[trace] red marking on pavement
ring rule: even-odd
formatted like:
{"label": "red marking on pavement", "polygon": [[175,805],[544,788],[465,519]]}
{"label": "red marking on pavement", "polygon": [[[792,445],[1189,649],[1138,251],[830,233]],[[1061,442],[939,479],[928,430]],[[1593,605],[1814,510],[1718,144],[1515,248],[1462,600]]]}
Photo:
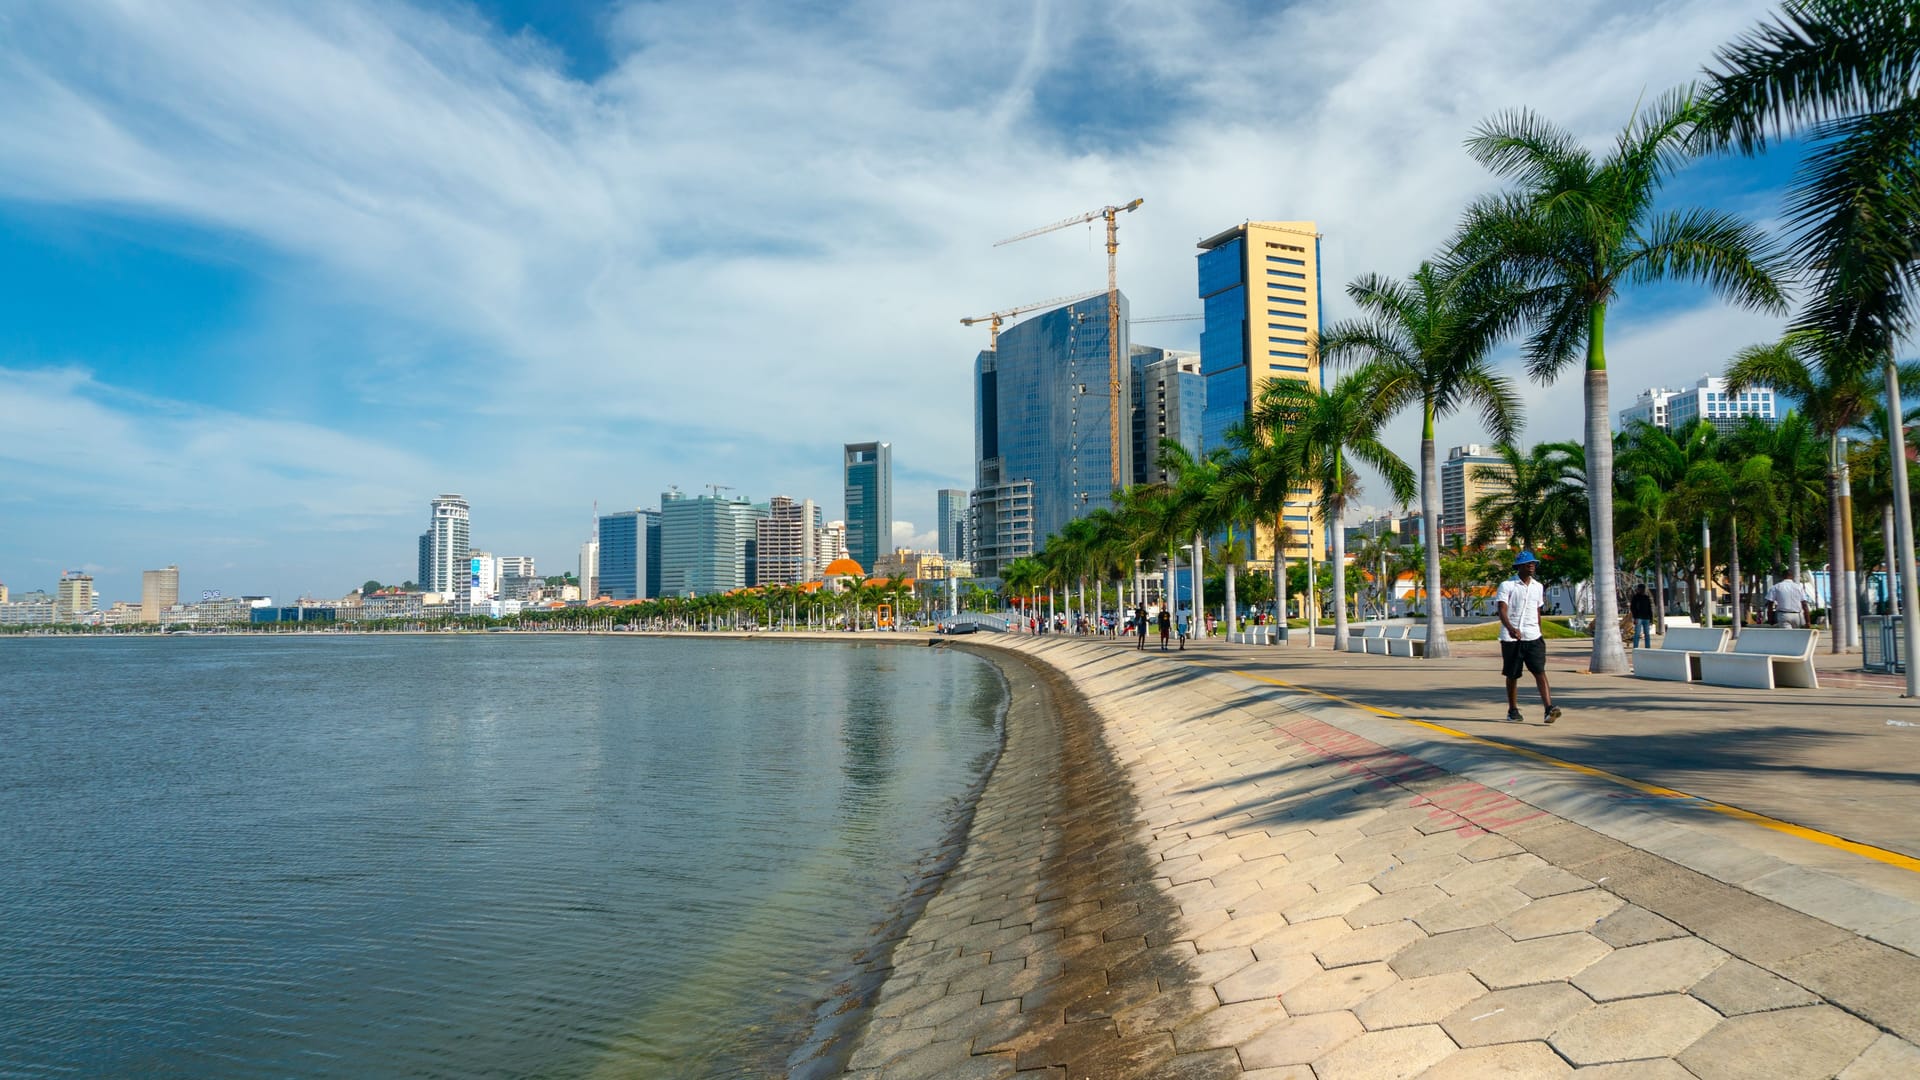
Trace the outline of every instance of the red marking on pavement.
{"label": "red marking on pavement", "polygon": [[1428,817],[1435,820],[1459,821],[1458,834],[1464,837],[1492,832],[1544,816],[1545,812],[1505,794],[1472,781],[1461,781],[1416,796],[1410,806],[1431,806]]}
{"label": "red marking on pavement", "polygon": [[[1318,720],[1299,719],[1277,728],[1323,758],[1347,762],[1346,773],[1368,777],[1368,787],[1383,788],[1448,775],[1445,771],[1433,765]],[[1483,834],[1545,816],[1545,812],[1502,793],[1471,781],[1461,781],[1415,796],[1410,805],[1430,807],[1429,818],[1446,822],[1463,837]]]}

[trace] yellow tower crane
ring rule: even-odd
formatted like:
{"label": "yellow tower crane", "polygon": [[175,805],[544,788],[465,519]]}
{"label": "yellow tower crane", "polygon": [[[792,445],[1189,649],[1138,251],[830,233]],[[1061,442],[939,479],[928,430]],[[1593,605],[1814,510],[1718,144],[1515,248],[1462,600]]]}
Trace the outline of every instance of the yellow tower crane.
{"label": "yellow tower crane", "polygon": [[1114,491],[1123,486],[1120,432],[1121,396],[1118,301],[1116,264],[1117,244],[1117,218],[1119,214],[1136,210],[1142,205],[1143,199],[1137,198],[1127,203],[1108,206],[1018,234],[998,242],[993,246],[1001,246],[1060,229],[1102,218],[1106,224],[1106,246],[1108,265],[1109,403],[1110,409],[1110,476]]}
{"label": "yellow tower crane", "polygon": [[961,318],[960,323],[968,327],[982,322],[990,322],[990,341],[989,352],[997,352],[997,339],[1003,320],[1026,312],[1070,304],[1099,295],[1103,290],[1094,290],[1086,292],[1018,306],[1013,308],[980,316]]}

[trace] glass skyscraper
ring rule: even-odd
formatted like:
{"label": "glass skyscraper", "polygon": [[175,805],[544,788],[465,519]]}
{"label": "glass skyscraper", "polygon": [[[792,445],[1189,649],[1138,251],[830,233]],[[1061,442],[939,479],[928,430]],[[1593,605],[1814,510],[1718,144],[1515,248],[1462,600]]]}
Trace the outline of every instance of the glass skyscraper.
{"label": "glass skyscraper", "polygon": [[758,519],[766,510],[744,499],[724,500],[709,496],[688,497],[676,489],[662,494],[660,514],[660,596],[692,596],[726,592],[748,586]]}
{"label": "glass skyscraper", "polygon": [[[1325,385],[1311,342],[1321,329],[1319,238],[1313,221],[1258,222],[1247,221],[1200,242],[1197,259],[1198,295],[1203,304],[1204,323],[1200,338],[1201,372],[1205,380],[1205,404],[1202,416],[1201,447],[1206,452],[1226,444],[1226,431],[1247,420],[1263,388],[1275,379],[1295,379]],[[1318,495],[1312,487],[1297,488],[1298,504],[1284,515],[1294,531],[1287,555],[1305,559],[1310,539],[1317,554],[1326,550],[1311,508]],[[1257,544],[1262,557],[1271,557],[1271,524],[1262,525]]]}
{"label": "glass skyscraper", "polygon": [[883,555],[892,554],[891,452],[889,443],[870,442],[844,445],[845,515],[848,555],[871,574]]}
{"label": "glass skyscraper", "polygon": [[942,556],[950,560],[963,560],[970,557],[967,543],[968,491],[960,489],[938,489],[937,494],[937,506],[936,511],[938,548]]}
{"label": "glass skyscraper", "polygon": [[[1031,553],[1069,521],[1112,503],[1114,449],[1110,426],[1108,323],[1105,295],[1043,313],[1000,333],[996,350],[982,351],[976,359],[976,486],[972,499],[974,558],[979,576],[998,577],[1006,562]],[[1133,472],[1129,385],[1132,367],[1126,332],[1129,304],[1123,293],[1120,297],[1119,353],[1122,409],[1119,452],[1120,485],[1130,482]]]}
{"label": "glass skyscraper", "polygon": [[654,547],[658,540],[660,511],[655,510],[635,510],[600,516],[598,524],[599,552],[598,560],[599,594],[616,600],[651,599],[658,594],[647,591],[650,585],[657,585],[658,554]]}
{"label": "glass skyscraper", "polygon": [[1165,482],[1172,478],[1157,466],[1163,439],[1171,439],[1196,456],[1201,452],[1202,419],[1205,401],[1205,384],[1197,354],[1134,344],[1131,348],[1132,380],[1133,483]]}

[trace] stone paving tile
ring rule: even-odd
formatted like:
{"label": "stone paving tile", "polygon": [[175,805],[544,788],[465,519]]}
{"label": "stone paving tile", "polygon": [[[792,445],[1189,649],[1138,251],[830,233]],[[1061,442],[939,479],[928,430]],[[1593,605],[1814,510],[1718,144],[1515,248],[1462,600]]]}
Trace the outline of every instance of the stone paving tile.
{"label": "stone paving tile", "polygon": [[1251,1070],[1240,1073],[1241,1080],[1315,1080],[1309,1066],[1301,1064]]}
{"label": "stone paving tile", "polygon": [[1683,995],[1662,995],[1601,1004],[1568,1020],[1548,1041],[1568,1061],[1580,1065],[1678,1055],[1721,1021],[1721,1016],[1700,1002]]}
{"label": "stone paving tile", "polygon": [[1457,854],[1452,853],[1408,861],[1387,867],[1367,882],[1384,895],[1422,886],[1428,886],[1469,864]]}
{"label": "stone paving tile", "polygon": [[1726,1019],[1678,1057],[1680,1063],[1703,1080],[1822,1080],[1835,1076],[1877,1040],[1880,1033],[1867,1024],[1830,1006],[1821,1005]]}
{"label": "stone paving tile", "polygon": [[1589,998],[1563,981],[1497,991],[1479,996],[1460,1005],[1439,1022],[1451,1037],[1463,1047],[1548,1039],[1569,1020],[1595,1006]]}
{"label": "stone paving tile", "polygon": [[1368,884],[1359,883],[1345,886],[1331,892],[1319,893],[1288,906],[1284,911],[1290,924],[1343,915],[1364,903],[1378,898],[1379,894]]}
{"label": "stone paving tile", "polygon": [[1449,898],[1434,885],[1424,884],[1397,891],[1384,893],[1381,897],[1361,904],[1345,914],[1346,921],[1356,929],[1411,918],[1440,903],[1450,902]]}
{"label": "stone paving tile", "polygon": [[1598,938],[1617,948],[1623,948],[1658,940],[1686,936],[1687,930],[1637,905],[1628,904],[1601,920],[1591,931]]}
{"label": "stone paving tile", "polygon": [[1531,872],[1548,867],[1546,863],[1537,856],[1525,852],[1475,863],[1438,881],[1439,887],[1450,895],[1455,896],[1485,892],[1500,886],[1511,886]]}
{"label": "stone paving tile", "polygon": [[1544,1042],[1517,1042],[1460,1050],[1420,1075],[1421,1080],[1550,1080],[1571,1075],[1574,1070]]}
{"label": "stone paving tile", "polygon": [[1176,1055],[1160,1063],[1154,1074],[1156,1080],[1230,1080],[1244,1076],[1237,1052],[1228,1048],[1223,1048]]}
{"label": "stone paving tile", "polygon": [[1493,990],[1571,978],[1611,952],[1611,947],[1584,932],[1545,938],[1535,938],[1496,948],[1469,966],[1471,972]]}
{"label": "stone paving tile", "polygon": [[1334,938],[1313,953],[1324,968],[1333,968],[1387,960],[1406,946],[1427,936],[1417,925],[1407,921],[1377,925],[1354,931]]}
{"label": "stone paving tile", "polygon": [[1347,922],[1339,918],[1325,918],[1289,925],[1254,943],[1253,950],[1256,956],[1263,961],[1291,955],[1310,955],[1324,945],[1349,933],[1351,928]]}
{"label": "stone paving tile", "polygon": [[1624,905],[1624,901],[1610,893],[1597,889],[1589,888],[1583,891],[1572,891],[1533,901],[1497,923],[1498,928],[1517,940],[1591,930]]}
{"label": "stone paving tile", "polygon": [[1576,1069],[1573,1074],[1577,1080],[1697,1080],[1695,1075],[1670,1058],[1655,1058],[1583,1067]]}
{"label": "stone paving tile", "polygon": [[1886,1030],[1912,1041],[1920,1041],[1920,996],[1912,989],[1920,984],[1920,959],[1868,940],[1856,939],[1798,956],[1769,968]]}
{"label": "stone paving tile", "polygon": [[1414,979],[1403,979],[1383,989],[1354,1008],[1355,1015],[1367,1029],[1372,1030],[1439,1022],[1463,1004],[1485,994],[1485,987],[1468,972],[1456,971]]}
{"label": "stone paving tile", "polygon": [[1362,1034],[1363,1028],[1351,1012],[1328,1012],[1290,1019],[1239,1045],[1242,1064],[1251,1070],[1288,1065],[1305,1065],[1326,1056],[1341,1045]]}
{"label": "stone paving tile", "polygon": [[1351,1009],[1355,1005],[1396,981],[1397,977],[1385,963],[1371,963],[1338,968],[1314,975],[1281,994],[1281,1002],[1290,1015],[1298,1016],[1321,1012]]}
{"label": "stone paving tile", "polygon": [[1418,1076],[1456,1051],[1455,1043],[1438,1026],[1424,1025],[1364,1033],[1337,1048],[1311,1065],[1317,1080],[1399,1080]]}
{"label": "stone paving tile", "polygon": [[1167,990],[1139,1004],[1117,1011],[1114,1020],[1119,1034],[1124,1037],[1155,1031],[1173,1031],[1220,1007],[1221,1001],[1209,986],[1201,985]]}
{"label": "stone paving tile", "polygon": [[1433,936],[1409,945],[1389,961],[1390,966],[1403,978],[1414,978],[1456,970],[1463,971],[1490,952],[1511,943],[1511,939],[1490,925]]}
{"label": "stone paving tile", "polygon": [[1690,988],[1691,994],[1728,1016],[1787,1008],[1816,1003],[1819,999],[1804,988],[1736,958],[1731,958]]}
{"label": "stone paving tile", "polygon": [[1515,887],[1530,897],[1537,899],[1595,888],[1594,883],[1585,878],[1554,866],[1548,865],[1530,872],[1515,882]]}
{"label": "stone paving tile", "polygon": [[1882,1035],[1871,1047],[1839,1074],[1838,1080],[1907,1080],[1920,1075],[1920,1047],[1890,1035]]}
{"label": "stone paving tile", "polygon": [[1204,1014],[1175,1029],[1173,1035],[1176,1048],[1181,1052],[1235,1046],[1246,1042],[1287,1020],[1287,1015],[1275,995],[1226,1005]]}
{"label": "stone paving tile", "polygon": [[1455,895],[1450,899],[1423,909],[1411,918],[1429,934],[1439,934],[1473,927],[1492,925],[1533,901],[1509,885],[1497,885]]}
{"label": "stone paving tile", "polygon": [[1246,947],[1289,925],[1284,915],[1275,911],[1257,911],[1240,915],[1194,938],[1195,947],[1203,952],[1224,949]]}
{"label": "stone paving tile", "polygon": [[1269,997],[1277,1000],[1281,994],[1322,973],[1322,969],[1309,953],[1295,953],[1260,961],[1242,968],[1230,976],[1214,984],[1213,988],[1223,1004]]}
{"label": "stone paving tile", "polygon": [[1597,1001],[1606,1001],[1635,996],[1683,992],[1711,974],[1730,958],[1724,951],[1696,938],[1679,938],[1618,949],[1575,976],[1572,984]]}

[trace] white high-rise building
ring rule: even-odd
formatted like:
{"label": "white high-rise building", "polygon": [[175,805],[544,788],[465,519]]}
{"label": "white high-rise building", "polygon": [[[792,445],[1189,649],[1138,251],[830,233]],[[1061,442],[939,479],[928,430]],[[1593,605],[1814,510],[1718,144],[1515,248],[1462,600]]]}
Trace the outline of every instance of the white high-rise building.
{"label": "white high-rise building", "polygon": [[469,602],[477,608],[502,597],[502,560],[488,552],[475,550],[470,552],[469,565]]}
{"label": "white high-rise building", "polygon": [[1783,415],[1776,392],[1768,386],[1752,386],[1737,393],[1729,392],[1724,378],[1709,375],[1702,378],[1689,388],[1677,390],[1656,387],[1643,390],[1634,404],[1618,413],[1619,426],[1624,429],[1637,420],[1671,431],[1687,427],[1703,418],[1723,432],[1731,431],[1750,418],[1769,424],[1777,423]]}
{"label": "white high-rise building", "polygon": [[139,622],[151,624],[159,623],[166,611],[178,605],[179,599],[179,571],[177,566],[171,565],[163,569],[142,571],[142,598],[139,610]]}
{"label": "white high-rise building", "polygon": [[463,495],[444,493],[432,501],[429,530],[419,538],[419,585],[422,590],[452,598],[467,596],[471,569],[469,560],[470,542],[470,507]]}
{"label": "white high-rise building", "polygon": [[845,521],[836,520],[827,523],[820,528],[817,552],[819,563],[813,576],[818,577],[823,573],[826,566],[839,559],[848,557],[848,548]]}
{"label": "white high-rise building", "polygon": [[577,572],[581,599],[587,601],[598,598],[599,560],[599,543],[597,538],[584,542],[580,548]]}
{"label": "white high-rise building", "polygon": [[816,579],[820,576],[818,510],[812,500],[797,501],[785,496],[775,496],[770,503],[768,516],[756,519],[757,551],[756,557],[757,579],[754,585],[795,584]]}

